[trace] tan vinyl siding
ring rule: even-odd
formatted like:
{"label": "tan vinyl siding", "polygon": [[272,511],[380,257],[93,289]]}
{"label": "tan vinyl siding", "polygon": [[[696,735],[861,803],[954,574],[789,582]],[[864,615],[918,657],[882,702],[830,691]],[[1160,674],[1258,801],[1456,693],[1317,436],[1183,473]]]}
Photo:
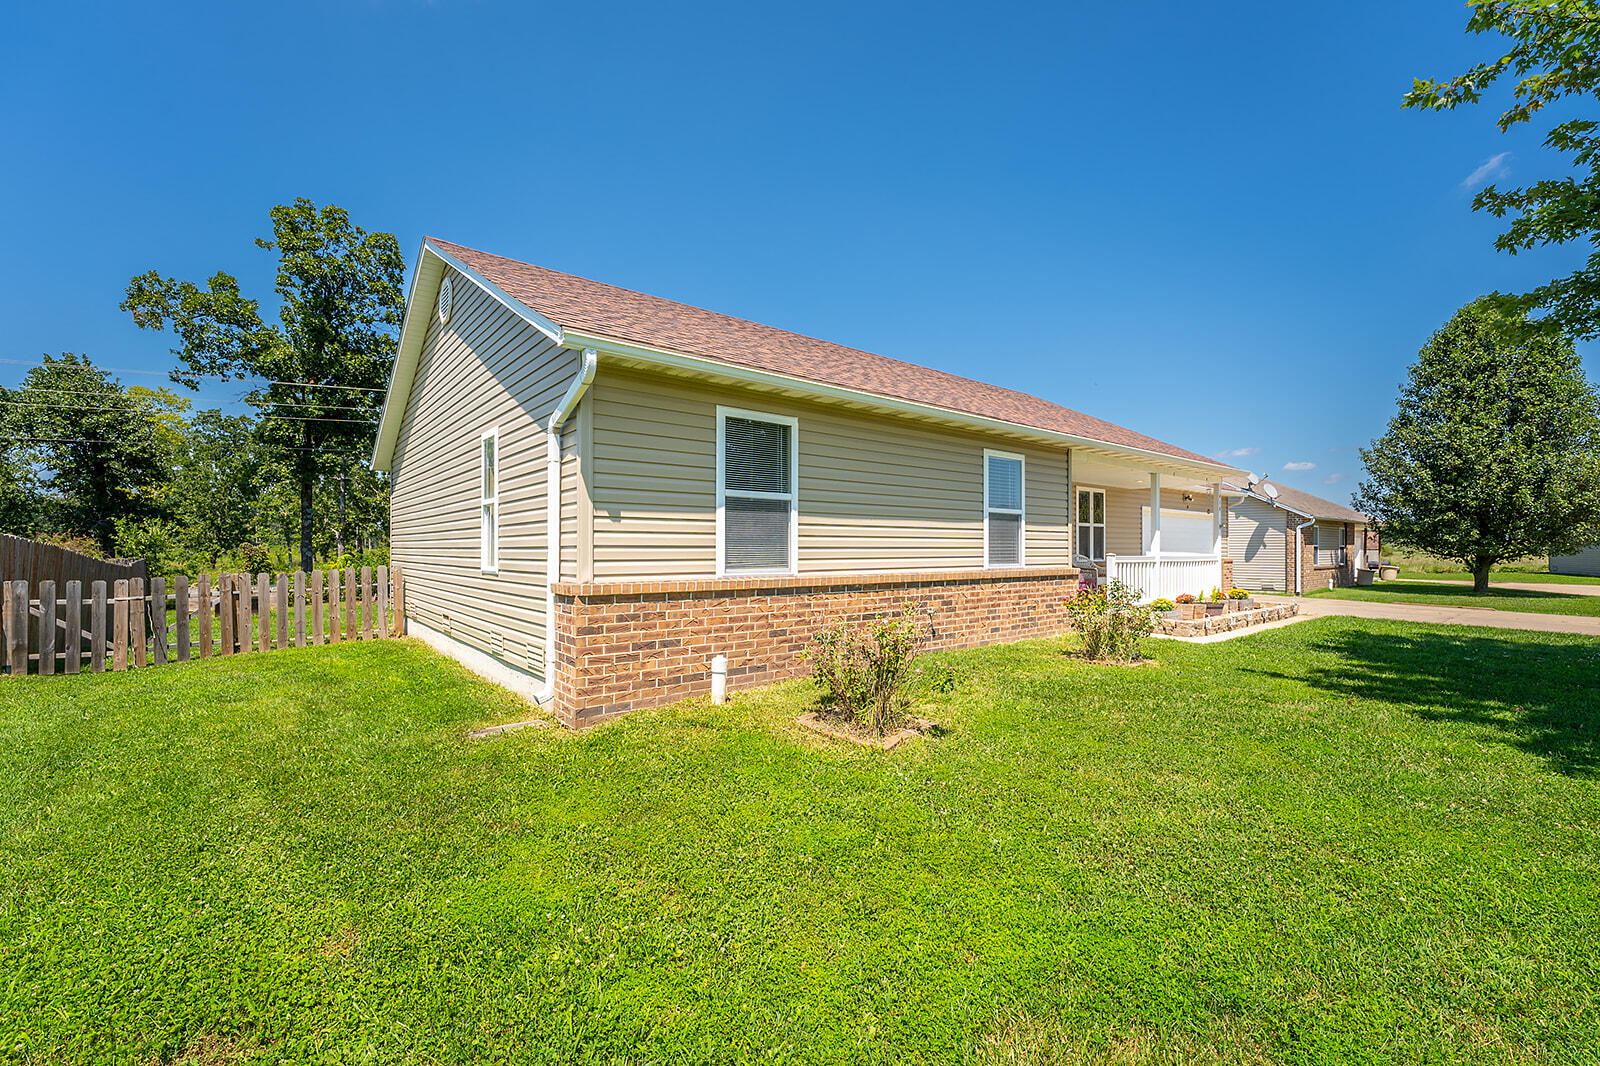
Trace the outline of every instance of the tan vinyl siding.
{"label": "tan vinyl siding", "polygon": [[[545,450],[542,424],[579,367],[577,353],[561,349],[464,277],[454,275],[454,305],[448,326],[434,318],[429,326],[398,437],[392,469],[391,556],[407,575],[407,610],[429,627],[449,630],[454,638],[542,677],[545,558]],[[480,573],[479,526],[479,445],[482,432],[499,427],[499,574]]]}
{"label": "tan vinyl siding", "polygon": [[1594,546],[1571,555],[1553,556],[1549,558],[1549,571],[1554,574],[1600,576],[1600,546]]}
{"label": "tan vinyl siding", "polygon": [[593,390],[594,575],[596,579],[709,576],[715,573],[716,407],[722,405],[798,419],[799,570],[804,573],[860,572],[981,567],[983,563],[983,449],[992,447],[1025,455],[1026,554],[1028,565],[1061,565],[1069,562],[1065,453],[854,412],[674,379],[636,376],[606,369],[603,363]]}
{"label": "tan vinyl siding", "polygon": [[[1149,506],[1150,494],[1149,488],[1105,488],[1107,528],[1106,532],[1107,552],[1111,554],[1136,556],[1144,553],[1143,532],[1143,509]],[[1163,488],[1161,497],[1163,509],[1210,513],[1210,492],[1190,491],[1191,501],[1183,500],[1184,490]],[[1088,484],[1081,484],[1079,488],[1099,488]]]}
{"label": "tan vinyl siding", "polygon": [[1230,511],[1228,554],[1234,561],[1234,581],[1237,586],[1253,590],[1285,591],[1288,578],[1288,538],[1285,512],[1263,501],[1249,497],[1243,497],[1233,502]]}

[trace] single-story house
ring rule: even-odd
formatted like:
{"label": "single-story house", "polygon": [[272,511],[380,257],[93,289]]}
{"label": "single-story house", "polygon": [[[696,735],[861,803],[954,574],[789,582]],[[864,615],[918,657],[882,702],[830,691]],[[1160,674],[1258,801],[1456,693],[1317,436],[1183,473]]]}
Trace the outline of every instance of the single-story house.
{"label": "single-story house", "polygon": [[1570,555],[1550,556],[1548,566],[1551,574],[1562,574],[1600,577],[1600,545],[1595,545]]}
{"label": "single-story house", "polygon": [[391,474],[391,559],[404,570],[407,630],[576,724],[710,690],[713,671],[724,667],[729,688],[794,676],[805,668],[800,652],[819,626],[920,602],[935,610],[935,647],[959,647],[1059,633],[1082,570],[1129,581],[1151,597],[1231,585],[1223,531],[1223,482],[1243,472],[1193,452],[1030,395],[428,238],[417,260],[372,462]]}
{"label": "single-story house", "polygon": [[1224,491],[1228,499],[1227,554],[1232,558],[1234,579],[1240,587],[1257,591],[1304,592],[1319,588],[1338,587],[1356,584],[1360,571],[1375,567],[1380,546],[1377,529],[1367,516],[1349,507],[1267,480],[1224,481]]}

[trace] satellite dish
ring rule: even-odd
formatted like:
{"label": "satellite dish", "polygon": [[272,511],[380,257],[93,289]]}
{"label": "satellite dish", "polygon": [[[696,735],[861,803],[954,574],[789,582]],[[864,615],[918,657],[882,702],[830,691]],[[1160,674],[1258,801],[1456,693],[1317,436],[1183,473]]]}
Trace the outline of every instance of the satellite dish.
{"label": "satellite dish", "polygon": [[1255,473],[1247,473],[1247,488],[1254,490],[1253,489],[1260,479]]}
{"label": "satellite dish", "polygon": [[1275,500],[1279,497],[1279,492],[1276,486],[1269,483],[1264,486],[1263,491],[1268,498]]}

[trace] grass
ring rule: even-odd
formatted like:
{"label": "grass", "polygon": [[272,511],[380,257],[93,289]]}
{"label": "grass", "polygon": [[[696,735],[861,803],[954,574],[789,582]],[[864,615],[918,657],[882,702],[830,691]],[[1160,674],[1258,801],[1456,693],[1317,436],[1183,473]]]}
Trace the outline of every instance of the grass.
{"label": "grass", "polygon": [[1470,586],[1459,586],[1427,581],[1391,581],[1373,585],[1314,590],[1304,595],[1324,598],[1459,607],[1487,608],[1495,610],[1600,617],[1600,597],[1535,590],[1501,588],[1482,595],[1475,594]]}
{"label": "grass", "polygon": [[1590,1062],[1600,1021],[1600,744],[1594,698],[1600,640],[1329,618],[1211,646],[1152,641],[1157,668],[1087,667],[1049,640],[941,656],[963,680],[931,709],[947,730],[886,754],[818,738],[792,721],[812,697],[806,682],[632,715],[583,735],[532,729],[469,742],[468,728],[526,714],[516,700],[409,641],[295,650],[112,675],[0,682],[0,1057],[20,1062],[1225,1062]]}
{"label": "grass", "polygon": [[[1490,580],[1491,586],[1504,582],[1517,582],[1543,584],[1600,584],[1600,577],[1580,575],[1551,574],[1547,572],[1507,571],[1493,571]],[[1399,568],[1399,576],[1404,579],[1442,581],[1473,581],[1473,575],[1457,570],[1435,571]]]}
{"label": "grass", "polygon": [[[1451,560],[1386,545],[1382,553],[1384,561],[1398,566],[1404,575],[1427,574],[1446,576],[1461,572],[1460,560]],[[1539,580],[1548,574],[1548,558],[1540,556],[1507,561],[1492,567],[1491,573],[1498,575],[1527,575],[1522,580]]]}

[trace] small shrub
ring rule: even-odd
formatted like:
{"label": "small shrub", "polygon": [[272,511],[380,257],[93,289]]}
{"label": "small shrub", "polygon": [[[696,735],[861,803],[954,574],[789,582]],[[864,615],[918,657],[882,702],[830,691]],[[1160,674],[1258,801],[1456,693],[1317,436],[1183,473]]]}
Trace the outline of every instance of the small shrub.
{"label": "small shrub", "polygon": [[1114,578],[1101,589],[1083,592],[1067,602],[1069,622],[1082,639],[1086,657],[1095,660],[1129,662],[1138,657],[1142,642],[1155,628],[1154,613],[1151,607],[1137,603],[1139,592]]}
{"label": "small shrub", "polygon": [[869,623],[856,625],[844,624],[828,627],[815,634],[805,654],[815,665],[814,681],[823,689],[825,708],[881,736],[899,713],[904,686],[914,677],[913,661],[932,636],[931,618],[917,605],[908,603],[898,615],[881,616]]}
{"label": "small shrub", "polygon": [[1221,603],[1224,599],[1222,592],[1219,587],[1214,587],[1211,591],[1209,598],[1211,603]]}
{"label": "small shrub", "polygon": [[271,559],[267,548],[248,542],[239,544],[238,553],[238,558],[241,568],[247,573],[254,574],[267,571]]}
{"label": "small shrub", "polygon": [[1173,610],[1175,606],[1174,601],[1164,598],[1157,598],[1151,602],[1150,607],[1152,611],[1159,612],[1165,612]]}

